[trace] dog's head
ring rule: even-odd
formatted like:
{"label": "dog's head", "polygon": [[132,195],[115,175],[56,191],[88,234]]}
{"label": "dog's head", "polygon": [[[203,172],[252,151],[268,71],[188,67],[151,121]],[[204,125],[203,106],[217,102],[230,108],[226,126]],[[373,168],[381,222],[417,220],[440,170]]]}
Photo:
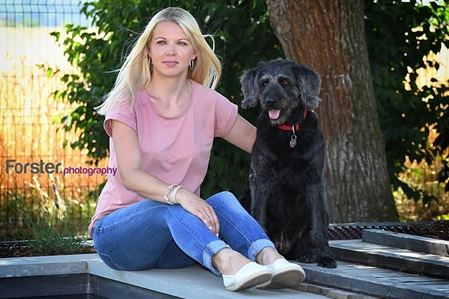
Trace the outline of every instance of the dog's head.
{"label": "dog's head", "polygon": [[259,102],[264,112],[265,110],[268,114],[272,125],[274,126],[283,124],[290,116],[293,110],[298,107],[303,110],[312,110],[317,108],[321,99],[318,96],[321,84],[321,80],[318,74],[314,71],[302,65],[286,59],[277,59],[272,61],[261,62],[253,69],[244,73],[240,80],[244,97],[242,104],[242,108],[248,108],[255,107]]}

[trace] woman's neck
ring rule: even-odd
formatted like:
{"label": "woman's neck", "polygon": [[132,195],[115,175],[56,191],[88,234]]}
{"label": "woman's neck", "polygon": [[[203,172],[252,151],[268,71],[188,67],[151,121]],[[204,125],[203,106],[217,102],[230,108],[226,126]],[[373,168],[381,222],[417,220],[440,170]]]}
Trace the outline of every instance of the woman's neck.
{"label": "woman's neck", "polygon": [[156,75],[152,76],[147,88],[148,93],[153,97],[159,100],[166,101],[172,101],[183,97],[186,92],[190,91],[190,82],[187,78],[171,77],[161,77]]}
{"label": "woman's neck", "polygon": [[162,78],[152,77],[152,78],[146,88],[151,102],[161,114],[167,117],[172,117],[180,114],[186,109],[190,102],[192,90],[191,82],[187,79],[171,78]]}

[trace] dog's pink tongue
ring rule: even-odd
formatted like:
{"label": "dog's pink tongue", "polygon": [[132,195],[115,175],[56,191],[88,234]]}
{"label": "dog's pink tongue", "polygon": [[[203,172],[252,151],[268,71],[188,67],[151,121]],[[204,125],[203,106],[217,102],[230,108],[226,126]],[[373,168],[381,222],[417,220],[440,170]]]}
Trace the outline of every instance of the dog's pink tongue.
{"label": "dog's pink tongue", "polygon": [[273,110],[269,110],[269,115],[270,119],[274,119],[274,120],[279,118],[280,112],[280,110],[275,110],[271,109]]}

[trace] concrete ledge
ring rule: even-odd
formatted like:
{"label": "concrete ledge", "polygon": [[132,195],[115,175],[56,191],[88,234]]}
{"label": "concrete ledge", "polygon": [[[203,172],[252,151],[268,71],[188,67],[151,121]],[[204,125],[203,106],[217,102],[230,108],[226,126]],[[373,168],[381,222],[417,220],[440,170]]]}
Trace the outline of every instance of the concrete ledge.
{"label": "concrete ledge", "polygon": [[146,271],[115,271],[106,266],[96,254],[88,254],[86,255],[76,255],[20,258],[10,258],[0,259],[0,296],[9,287],[5,284],[1,283],[2,279],[39,277],[78,274],[87,274],[153,291],[162,294],[166,297],[190,298],[194,299],[201,298],[267,298],[289,298],[320,299],[327,298],[322,295],[310,293],[300,289],[260,290],[255,288],[238,292],[230,292],[224,288],[221,277],[214,276],[211,272],[195,266],[182,269],[154,269]]}
{"label": "concrete ledge", "polygon": [[416,251],[430,254],[439,255],[449,257],[449,241],[440,240],[406,234],[392,232],[388,231],[373,229],[363,230],[362,241],[376,244],[398,248]]}
{"label": "concrete ledge", "polygon": [[[295,289],[269,290],[259,290],[255,288],[239,292],[230,292],[224,288],[221,277],[216,277],[208,271],[196,266],[174,270],[156,269],[145,271],[115,271],[106,266],[96,254],[80,255],[13,258],[0,259],[0,298],[21,298],[35,296],[47,296],[89,293],[113,299],[136,298],[262,298],[347,299],[402,298],[414,299],[419,298],[449,298],[449,286],[447,281],[398,273],[393,271],[338,262],[338,269],[328,269],[309,264],[300,263],[307,275],[306,282]],[[52,292],[46,293],[46,289]]]}
{"label": "concrete ledge", "polygon": [[82,255],[61,255],[38,257],[4,258],[0,260],[0,278],[7,277],[20,277],[27,276],[50,275],[79,274],[88,273],[88,262],[94,260],[97,255],[95,254],[86,254]]}

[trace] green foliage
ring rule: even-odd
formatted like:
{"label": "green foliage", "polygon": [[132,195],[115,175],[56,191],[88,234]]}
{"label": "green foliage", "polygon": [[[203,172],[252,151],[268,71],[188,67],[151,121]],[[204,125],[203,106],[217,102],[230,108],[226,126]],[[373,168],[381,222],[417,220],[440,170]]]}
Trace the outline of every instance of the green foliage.
{"label": "green foliage", "polygon": [[[116,75],[115,71],[120,67],[132,45],[155,12],[169,6],[179,6],[191,12],[196,17],[204,34],[212,34],[216,41],[216,52],[224,64],[223,74],[218,91],[240,106],[241,98],[239,79],[243,70],[254,66],[259,61],[283,56],[282,50],[269,25],[266,3],[262,1],[224,1],[213,3],[206,1],[182,1],[124,0],[117,6],[117,1],[100,0],[85,3],[81,12],[91,19],[95,32],[91,28],[69,25],[65,26],[68,36],[61,41],[61,32],[52,33],[65,47],[65,53],[72,65],[78,66],[82,76],[68,74],[62,77],[68,89],[54,93],[56,98],[75,103],[79,106],[62,120],[66,130],[78,130],[80,134],[78,139],[70,144],[72,148],[89,149],[89,157],[94,161],[106,157],[108,144],[102,125],[103,117],[95,113],[94,107],[99,105],[103,96],[112,89]],[[238,195],[247,183],[247,172],[249,168],[249,155],[218,139],[213,148],[208,175],[202,186],[204,198],[220,190],[227,189]],[[254,123],[257,111],[241,111],[245,117]]]}
{"label": "green foliage", "polygon": [[[424,160],[429,164],[445,150],[442,146],[428,144],[429,126],[436,124],[437,134],[447,134],[447,121],[443,122],[444,112],[447,108],[448,100],[444,94],[447,90],[448,82],[441,82],[440,85],[426,86],[419,89],[415,81],[418,75],[417,70],[428,65],[437,68],[441,67],[432,61],[423,58],[431,52],[438,53],[441,49],[442,44],[449,48],[449,42],[447,38],[449,13],[445,0],[438,4],[433,2],[428,6],[424,6],[414,0],[407,2],[384,0],[379,1],[365,0],[365,6],[366,18],[365,29],[372,75],[380,120],[381,128],[385,142],[390,178],[394,189],[401,187],[409,198],[429,200],[433,198],[422,190],[414,189],[406,183],[398,179],[398,175],[404,170],[404,163],[407,156],[412,161],[420,161]],[[410,89],[404,88],[404,82],[408,76]],[[432,81],[437,82],[436,77]]]}
{"label": "green foliage", "polygon": [[[102,126],[103,118],[94,112],[94,107],[100,104],[102,98],[113,86],[116,74],[130,48],[153,14],[164,7],[177,6],[185,8],[196,17],[204,33],[211,33],[216,39],[216,50],[224,65],[223,75],[218,91],[239,105],[242,98],[239,80],[243,70],[254,67],[257,62],[283,56],[282,50],[270,27],[265,1],[247,0],[206,1],[202,0],[179,1],[123,0],[118,6],[115,0],[99,0],[85,3],[81,11],[92,20],[92,24],[96,31],[84,27],[66,25],[67,37],[63,41],[59,32],[53,33],[65,46],[65,53],[72,64],[79,67],[81,75],[68,74],[63,77],[68,89],[56,92],[56,97],[77,104],[77,108],[63,119],[64,129],[69,130],[79,130],[79,139],[70,143],[71,147],[89,150],[89,156],[94,162],[107,156],[108,141]],[[446,139],[442,138],[435,146],[429,145],[427,139],[430,125],[437,124],[435,128],[440,136],[447,136],[449,125],[442,116],[448,102],[443,95],[447,90],[447,83],[436,86],[425,86],[419,90],[415,83],[418,69],[428,64],[440,67],[430,61],[423,61],[423,57],[431,51],[438,52],[442,43],[449,45],[446,39],[448,31],[448,12],[444,1],[439,4],[432,2],[429,7],[421,5],[414,0],[407,2],[388,0],[365,0],[366,23],[365,28],[374,87],[385,145],[391,181],[395,190],[401,186],[409,198],[421,198],[425,192],[414,189],[398,179],[398,174],[402,172],[406,156],[413,160],[430,162],[443,152]],[[237,194],[247,185],[247,172],[249,165],[249,155],[218,139],[213,148],[208,175],[202,187],[204,198],[220,190],[227,189]],[[258,112],[254,109],[241,111],[244,117],[254,123]],[[410,91],[404,88],[405,78],[410,78]],[[444,174],[439,177],[443,182],[448,178]]]}

